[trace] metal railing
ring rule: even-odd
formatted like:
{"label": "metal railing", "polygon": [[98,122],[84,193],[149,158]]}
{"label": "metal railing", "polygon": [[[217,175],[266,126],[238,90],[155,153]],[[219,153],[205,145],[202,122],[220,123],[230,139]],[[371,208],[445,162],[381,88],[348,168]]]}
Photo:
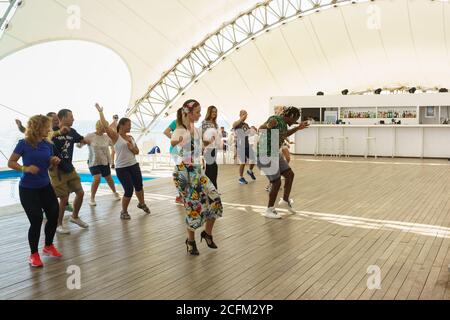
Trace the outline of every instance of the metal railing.
{"label": "metal railing", "polygon": [[148,133],[161,116],[168,115],[169,110],[173,108],[176,101],[185,95],[186,91],[206,73],[213,68],[230,54],[237,50],[245,44],[268,31],[301,17],[330,8],[336,7],[353,3],[366,2],[370,0],[270,0],[258,4],[250,10],[241,14],[232,21],[224,24],[221,28],[210,34],[199,44],[195,46],[168,71],[164,73],[160,79],[148,89],[147,93],[135,103],[134,107],[127,109],[127,116],[132,119],[134,131],[140,138]]}
{"label": "metal railing", "polygon": [[23,4],[23,0],[6,0],[4,1],[0,1],[0,3],[9,3],[9,4],[6,10],[3,14],[0,11],[0,41],[4,33],[8,28],[10,22],[17,8]]}

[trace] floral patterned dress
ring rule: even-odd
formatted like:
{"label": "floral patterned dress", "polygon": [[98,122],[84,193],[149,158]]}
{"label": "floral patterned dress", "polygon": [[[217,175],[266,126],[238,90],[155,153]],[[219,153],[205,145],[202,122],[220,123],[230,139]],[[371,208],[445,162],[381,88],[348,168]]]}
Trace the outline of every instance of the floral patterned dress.
{"label": "floral patterned dress", "polygon": [[200,159],[202,147],[201,142],[201,136],[197,129],[195,129],[195,134],[185,145],[178,148],[179,163],[175,167],[173,177],[175,185],[182,197],[186,211],[186,216],[185,220],[189,230],[194,231],[199,228],[205,223],[207,219],[214,220],[221,217],[223,212],[223,208],[219,194],[211,182],[202,171],[201,163]]}

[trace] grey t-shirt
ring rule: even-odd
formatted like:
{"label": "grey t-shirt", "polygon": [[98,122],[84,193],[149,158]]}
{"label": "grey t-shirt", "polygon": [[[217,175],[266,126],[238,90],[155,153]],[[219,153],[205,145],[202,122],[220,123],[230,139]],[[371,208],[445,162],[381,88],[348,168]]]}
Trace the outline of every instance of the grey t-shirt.
{"label": "grey t-shirt", "polygon": [[111,158],[110,151],[109,147],[113,147],[112,140],[105,134],[100,136],[95,133],[90,133],[84,138],[90,142],[89,149],[89,156],[88,163],[89,167],[99,166],[101,165],[105,166],[111,164]]}

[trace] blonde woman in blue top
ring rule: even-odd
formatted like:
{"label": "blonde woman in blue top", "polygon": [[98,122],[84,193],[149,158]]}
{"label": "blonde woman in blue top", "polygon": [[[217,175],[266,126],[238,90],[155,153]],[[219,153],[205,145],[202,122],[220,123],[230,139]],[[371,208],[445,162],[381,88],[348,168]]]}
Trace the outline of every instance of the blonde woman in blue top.
{"label": "blonde woman in blue top", "polygon": [[[43,115],[32,116],[28,122],[25,134],[25,138],[19,141],[8,162],[8,167],[12,169],[23,173],[19,186],[19,190],[20,200],[30,222],[28,237],[31,253],[29,260],[29,264],[33,267],[44,267],[38,252],[38,247],[43,217],[43,211],[48,219],[45,228],[45,246],[43,250],[44,255],[58,258],[62,256],[53,244],[54,236],[56,232],[59,210],[59,204],[53,188],[50,182],[48,171],[51,167],[55,167],[61,162],[58,157],[53,156],[53,146],[49,139],[51,131],[51,119]],[[22,158],[23,166],[17,162]]]}

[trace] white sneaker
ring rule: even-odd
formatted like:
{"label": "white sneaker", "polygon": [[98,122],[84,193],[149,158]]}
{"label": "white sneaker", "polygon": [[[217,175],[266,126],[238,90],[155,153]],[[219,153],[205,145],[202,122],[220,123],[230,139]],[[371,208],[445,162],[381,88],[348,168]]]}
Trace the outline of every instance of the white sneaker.
{"label": "white sneaker", "polygon": [[278,204],[282,209],[286,209],[287,210],[291,213],[295,214],[296,212],[293,207],[294,200],[290,199],[289,202],[288,202],[281,198]]}
{"label": "white sneaker", "polygon": [[70,234],[70,230],[65,227],[61,225],[62,226],[58,226],[56,232],[59,234]]}
{"label": "white sneaker", "polygon": [[76,224],[82,228],[88,228],[88,224],[83,221],[79,218],[76,218],[76,219],[72,217],[70,217],[69,221],[72,223]]}
{"label": "white sneaker", "polygon": [[97,205],[95,201],[96,200],[90,200],[89,205],[92,206],[96,206]]}
{"label": "white sneaker", "polygon": [[281,216],[279,215],[278,214],[274,207],[270,208],[267,208],[267,209],[264,215],[265,217],[273,219],[281,219]]}
{"label": "white sneaker", "polygon": [[120,194],[116,192],[115,191],[114,196],[116,201],[120,201],[121,199]]}

